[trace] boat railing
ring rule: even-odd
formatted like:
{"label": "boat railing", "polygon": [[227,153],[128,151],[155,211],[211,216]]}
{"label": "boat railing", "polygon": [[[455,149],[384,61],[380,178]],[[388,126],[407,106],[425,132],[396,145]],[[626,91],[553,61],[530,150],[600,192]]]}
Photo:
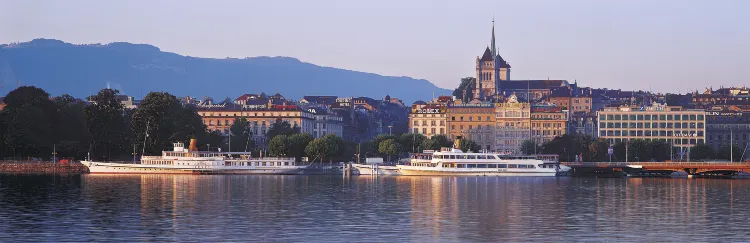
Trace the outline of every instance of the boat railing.
{"label": "boat railing", "polygon": [[142,156],[141,159],[144,160],[155,160],[162,159],[162,157],[160,156]]}

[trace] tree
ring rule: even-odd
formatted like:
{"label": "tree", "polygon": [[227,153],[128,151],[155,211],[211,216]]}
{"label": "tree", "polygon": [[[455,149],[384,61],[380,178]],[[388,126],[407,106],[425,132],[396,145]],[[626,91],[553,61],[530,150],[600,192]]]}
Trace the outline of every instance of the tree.
{"label": "tree", "polygon": [[544,154],[555,154],[559,155],[561,161],[575,161],[576,155],[583,156],[582,161],[591,161],[591,154],[589,149],[592,139],[587,136],[566,134],[561,136],[556,137],[552,140],[544,144],[542,150]]}
{"label": "tree", "polygon": [[22,86],[8,93],[4,99],[4,101],[7,105],[3,111],[2,121],[4,129],[3,140],[6,153],[16,156],[26,156],[51,157],[52,148],[55,138],[55,131],[53,128],[53,124],[56,120],[57,113],[53,103],[49,98],[49,94],[45,91],[39,88],[31,86]]}
{"label": "tree", "polygon": [[391,156],[399,154],[399,153],[401,149],[401,145],[394,139],[389,139],[380,143],[378,147],[378,150],[380,153],[388,156],[388,160],[391,161]]}
{"label": "tree", "polygon": [[425,136],[421,134],[409,133],[404,133],[406,134],[401,134],[398,138],[397,142],[402,145],[401,146],[402,150],[401,152],[411,153],[415,153],[419,150],[423,143],[426,138]]}
{"label": "tree", "polygon": [[731,157],[731,161],[738,162],[742,160],[742,148],[741,148],[735,144],[731,146],[731,152],[730,150],[730,146],[728,145],[723,145],[719,147],[717,154],[717,159],[728,160],[730,160],[730,155],[732,155]]}
{"label": "tree", "polygon": [[232,124],[229,129],[230,136],[232,137],[231,146],[231,151],[242,151],[246,152],[251,151],[255,148],[255,143],[252,137],[253,135],[250,128],[249,123],[246,118],[242,117],[243,118],[236,118]]}
{"label": "tree", "polygon": [[530,140],[524,140],[521,144],[521,152],[524,154],[528,155],[535,154],[541,151],[541,149],[534,141]]}
{"label": "tree", "polygon": [[298,133],[300,133],[300,128],[297,126],[292,127],[288,121],[284,121],[280,119],[277,119],[270,127],[266,134],[267,138],[270,139],[278,135],[290,135]]}
{"label": "tree", "polygon": [[372,141],[372,148],[368,151],[375,155],[382,156],[386,156],[386,154],[384,154],[380,153],[379,148],[379,144],[384,141],[390,139],[398,140],[396,139],[400,138],[394,135],[386,134],[380,134],[373,138]]}
{"label": "tree", "polygon": [[600,162],[609,161],[609,155],[608,151],[610,143],[605,139],[599,139],[597,140],[592,142],[589,146],[590,160],[593,161]]}
{"label": "tree", "polygon": [[307,147],[305,148],[305,152],[314,160],[318,158],[322,161],[326,159],[330,160],[334,157],[339,156],[343,151],[344,144],[343,140],[334,134],[328,134],[323,137],[316,139],[309,143]]}
{"label": "tree", "polygon": [[690,154],[691,160],[696,161],[702,161],[714,159],[716,155],[714,151],[709,145],[701,143],[702,144],[698,144],[691,148]]}
{"label": "tree", "polygon": [[54,128],[56,135],[56,152],[58,158],[72,157],[79,158],[84,158],[88,151],[92,137],[87,125],[86,127],[85,104],[81,101],[76,99],[69,95],[65,94],[54,99],[58,119]]}
{"label": "tree", "polygon": [[[135,143],[137,147],[143,146],[142,142],[145,137],[146,146],[145,150],[147,154],[159,154],[162,150],[171,147],[172,142],[181,141],[185,141],[195,137],[206,137],[207,130],[200,117],[193,107],[184,107],[175,96],[165,92],[150,92],[144,99],[133,115],[132,120],[132,130],[135,138],[141,140]],[[200,148],[207,143],[198,140]],[[148,136],[146,136],[146,130],[148,130]]]}
{"label": "tree", "polygon": [[[466,102],[470,101],[474,98],[472,92],[472,91],[475,87],[475,78],[473,77],[466,77],[461,79],[461,82],[459,86],[454,90],[452,94],[453,96]],[[466,97],[464,97],[464,94],[466,94]]]}
{"label": "tree", "polygon": [[443,147],[451,148],[453,147],[453,143],[444,135],[435,135],[430,138],[424,140],[422,146],[424,150],[434,150],[438,151]]}
{"label": "tree", "polygon": [[305,154],[305,148],[313,141],[313,137],[307,133],[300,133],[296,134],[288,136],[289,144],[289,155],[294,157],[298,162]]}
{"label": "tree", "polygon": [[466,153],[467,152],[479,152],[481,149],[481,147],[475,142],[471,140],[466,139],[462,139],[460,142],[459,146],[462,151]]}
{"label": "tree", "polygon": [[110,159],[127,154],[131,146],[127,142],[125,138],[129,137],[129,133],[124,116],[124,108],[117,97],[120,91],[109,89],[102,89],[94,96],[90,98],[93,104],[85,107],[85,115],[86,125],[91,134],[92,138],[90,145],[91,151],[91,155],[95,158],[106,158]]}
{"label": "tree", "polygon": [[648,144],[645,140],[641,139],[631,139],[628,144],[628,161],[634,162],[647,161],[650,159],[651,155],[649,151]]}
{"label": "tree", "polygon": [[284,157],[290,154],[289,151],[289,140],[287,136],[288,135],[277,135],[271,139],[269,143],[268,148],[269,153],[271,156]]}

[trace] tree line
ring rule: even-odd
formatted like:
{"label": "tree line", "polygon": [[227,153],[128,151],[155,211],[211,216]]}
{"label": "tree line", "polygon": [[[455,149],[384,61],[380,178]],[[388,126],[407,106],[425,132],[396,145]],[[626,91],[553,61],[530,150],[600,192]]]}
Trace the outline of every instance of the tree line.
{"label": "tree line", "polygon": [[103,160],[125,160],[142,155],[160,155],[161,151],[170,149],[174,141],[187,141],[191,138],[196,138],[203,144],[220,144],[224,138],[216,132],[209,132],[193,107],[183,106],[175,96],[165,92],[152,92],[145,96],[141,104],[135,109],[126,109],[118,98],[119,91],[112,89],[102,89],[96,95],[89,97],[89,103],[66,94],[51,98],[45,90],[32,86],[22,86],[8,93],[4,99],[7,106],[0,114],[0,157],[31,158],[47,159],[53,157],[53,151],[58,158],[84,159],[89,155],[92,159]]}
{"label": "tree line", "polygon": [[[677,147],[673,147],[665,141],[659,140],[655,140],[633,139],[626,142],[617,142],[612,145],[607,139],[594,139],[589,136],[565,134],[554,138],[554,139],[539,146],[534,142],[530,140],[524,141],[521,146],[521,151],[525,154],[555,154],[559,155],[560,161],[575,161],[578,154],[582,161],[591,162],[605,162],[610,161],[609,149],[611,145],[613,150],[611,161],[616,162],[625,162],[627,157],[627,161],[660,161],[677,160],[681,158],[685,160],[689,157],[691,161],[730,160],[730,146],[722,146],[716,151],[706,144],[701,143],[690,148],[688,154],[688,149],[685,148],[681,150]],[[732,161],[741,161],[742,157],[742,148],[734,144],[731,149],[734,150]]]}

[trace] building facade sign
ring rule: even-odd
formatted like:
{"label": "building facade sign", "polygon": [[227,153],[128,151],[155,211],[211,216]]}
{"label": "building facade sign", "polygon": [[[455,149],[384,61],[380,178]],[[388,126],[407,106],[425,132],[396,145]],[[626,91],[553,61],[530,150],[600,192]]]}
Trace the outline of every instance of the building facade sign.
{"label": "building facade sign", "polygon": [[494,106],[494,104],[490,103],[481,103],[477,104],[466,103],[462,104],[450,104],[449,103],[448,108],[493,108]]}

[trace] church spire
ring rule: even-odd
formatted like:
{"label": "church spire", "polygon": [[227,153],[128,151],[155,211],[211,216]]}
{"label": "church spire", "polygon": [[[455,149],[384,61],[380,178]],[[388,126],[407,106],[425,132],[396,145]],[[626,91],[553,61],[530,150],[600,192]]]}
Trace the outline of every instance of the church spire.
{"label": "church spire", "polygon": [[496,49],[495,38],[495,27],[494,29],[495,21],[493,16],[492,25],[492,34],[490,46],[493,58],[497,55]]}

